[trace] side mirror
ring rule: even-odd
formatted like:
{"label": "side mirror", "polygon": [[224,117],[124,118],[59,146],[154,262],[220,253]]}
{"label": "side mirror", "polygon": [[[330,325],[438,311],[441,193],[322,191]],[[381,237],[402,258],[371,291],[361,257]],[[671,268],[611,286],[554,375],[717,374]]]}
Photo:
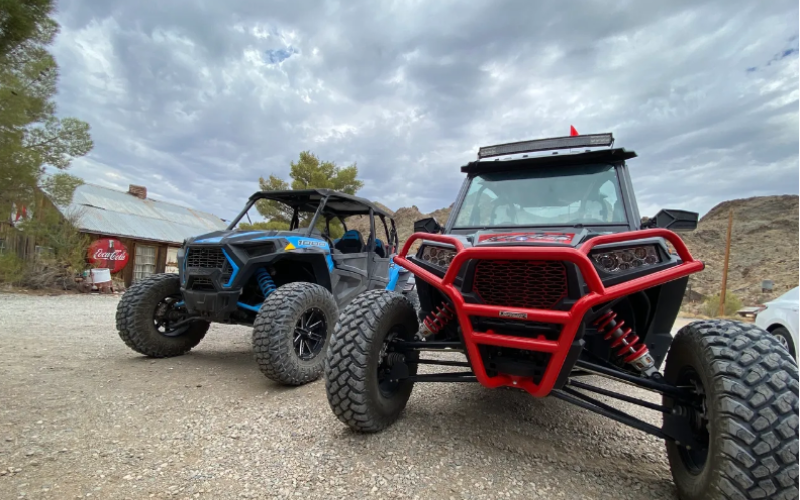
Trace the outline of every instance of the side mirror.
{"label": "side mirror", "polygon": [[419,232],[435,234],[441,232],[442,228],[440,224],[433,218],[429,217],[415,221],[414,226],[414,232]]}
{"label": "side mirror", "polygon": [[674,231],[691,231],[697,228],[699,215],[698,213],[681,210],[663,209],[652,218],[642,224],[642,228],[662,228]]}

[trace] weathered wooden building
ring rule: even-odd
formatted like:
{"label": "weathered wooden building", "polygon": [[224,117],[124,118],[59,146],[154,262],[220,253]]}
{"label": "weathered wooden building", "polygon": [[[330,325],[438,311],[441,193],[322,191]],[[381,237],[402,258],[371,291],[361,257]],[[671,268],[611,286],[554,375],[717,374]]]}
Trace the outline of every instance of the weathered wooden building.
{"label": "weathered wooden building", "polygon": [[[38,210],[54,208],[63,216],[71,219],[81,233],[88,235],[92,240],[113,239],[123,244],[128,253],[128,262],[118,275],[128,287],[132,282],[154,273],[177,272],[177,251],[185,238],[225,228],[226,224],[220,218],[208,213],[170,203],[147,198],[147,191],[145,187],[131,185],[127,193],[91,184],[83,184],[76,189],[71,204],[59,207],[45,198],[37,201],[37,206],[27,211],[34,214]],[[24,258],[32,258],[43,250],[29,237],[14,227],[13,213],[12,221],[0,230],[0,251],[13,251]]]}

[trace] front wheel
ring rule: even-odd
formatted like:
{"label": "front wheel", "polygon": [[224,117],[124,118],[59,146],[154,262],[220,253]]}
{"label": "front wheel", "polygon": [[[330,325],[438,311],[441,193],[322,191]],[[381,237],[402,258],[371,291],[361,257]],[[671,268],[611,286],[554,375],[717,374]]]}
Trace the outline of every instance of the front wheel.
{"label": "front wheel", "polygon": [[328,346],[331,333],[337,320],[338,310],[334,297],[327,289],[317,284],[305,282],[294,282],[282,286],[270,294],[263,303],[257,315],[253,329],[253,345],[256,361],[263,374],[274,381],[287,385],[297,386],[314,381],[322,375],[325,352]]}
{"label": "front wheel", "polygon": [[407,365],[409,376],[416,375],[417,364],[411,359],[392,351],[390,345],[394,339],[413,340],[418,328],[417,318],[413,306],[402,294],[381,290],[373,290],[357,296],[344,311],[335,330],[325,363],[325,377],[327,397],[334,414],[353,430],[364,432],[376,432],[384,429],[396,421],[405,407],[413,388],[413,382],[406,379],[392,379],[391,375],[393,362],[413,361]]}
{"label": "front wheel", "polygon": [[204,337],[209,327],[209,323],[201,320],[189,320],[187,310],[182,306],[179,277],[175,274],[154,274],[134,283],[125,293],[118,304],[116,316],[116,323],[119,335],[128,347],[141,354],[156,358],[171,357],[184,354],[197,345]]}
{"label": "front wheel", "polygon": [[415,289],[404,293],[405,296],[412,305],[415,310],[418,314],[420,310],[420,302],[418,293]]}
{"label": "front wheel", "polygon": [[[779,498],[798,498],[798,369],[793,359],[773,336],[753,325],[721,320],[692,322],[679,331],[671,347],[665,368],[665,378],[668,383],[690,389],[697,395],[696,409],[691,417],[683,419],[698,446],[689,449],[671,442],[666,443],[668,457],[679,496],[684,500],[696,500],[713,498],[736,499]],[[665,396],[664,405],[675,409],[674,401]]]}

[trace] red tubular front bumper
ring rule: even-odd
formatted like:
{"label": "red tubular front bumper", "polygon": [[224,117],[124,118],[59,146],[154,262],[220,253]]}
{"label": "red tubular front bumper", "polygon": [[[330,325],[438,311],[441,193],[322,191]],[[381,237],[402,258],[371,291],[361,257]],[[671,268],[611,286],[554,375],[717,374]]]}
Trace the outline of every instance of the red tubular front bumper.
{"label": "red tubular front bumper", "polygon": [[[486,387],[512,386],[522,388],[534,396],[544,397],[552,390],[582,320],[589,309],[599,304],[671,281],[702,270],[705,264],[693,259],[684,243],[676,233],[663,229],[646,230],[599,236],[591,239],[577,249],[569,247],[474,247],[465,249],[461,242],[452,236],[415,233],[408,240],[394,261],[439,290],[449,298],[455,307],[463,338],[474,372],[479,382]],[[472,259],[531,260],[551,260],[575,263],[589,289],[589,293],[578,300],[569,311],[516,308],[467,303],[453,283],[462,265]],[[683,262],[676,266],[609,287],[604,286],[588,255],[596,245],[637,240],[662,236],[674,246]],[[488,377],[478,350],[480,344],[551,353],[551,358],[540,383],[536,384],[529,378],[502,374],[494,377]],[[526,314],[525,320],[563,325],[558,341],[496,334],[492,331],[478,332],[473,330],[469,316],[500,317],[500,311]],[[427,240],[453,245],[457,252],[443,279],[412,263],[406,257],[411,246],[416,240]]]}

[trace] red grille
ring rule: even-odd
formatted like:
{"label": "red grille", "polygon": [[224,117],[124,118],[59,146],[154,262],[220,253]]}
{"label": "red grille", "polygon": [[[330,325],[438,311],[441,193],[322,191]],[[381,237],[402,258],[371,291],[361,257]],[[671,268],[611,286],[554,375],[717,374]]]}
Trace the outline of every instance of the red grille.
{"label": "red grille", "polygon": [[487,305],[542,309],[551,309],[567,295],[567,278],[564,264],[557,261],[490,260],[480,260],[476,266],[475,276],[473,288]]}

